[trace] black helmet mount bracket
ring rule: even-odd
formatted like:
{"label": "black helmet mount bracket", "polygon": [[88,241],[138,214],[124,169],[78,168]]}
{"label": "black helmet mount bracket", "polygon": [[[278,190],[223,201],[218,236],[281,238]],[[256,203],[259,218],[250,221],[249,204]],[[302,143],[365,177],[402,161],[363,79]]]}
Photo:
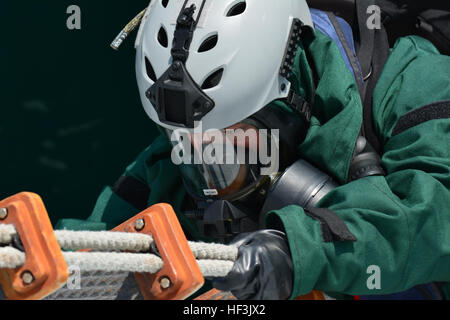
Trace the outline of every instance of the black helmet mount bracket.
{"label": "black helmet mount bracket", "polygon": [[156,110],[160,121],[167,124],[181,127],[194,128],[196,121],[199,121],[214,108],[215,102],[205,94],[192,78],[187,70],[186,65],[193,36],[202,12],[206,0],[203,0],[201,7],[196,20],[194,18],[194,14],[196,10],[195,3],[186,8],[188,0],[186,0],[178,18],[171,51],[172,59],[172,64],[160,78],[146,91],[146,95]]}

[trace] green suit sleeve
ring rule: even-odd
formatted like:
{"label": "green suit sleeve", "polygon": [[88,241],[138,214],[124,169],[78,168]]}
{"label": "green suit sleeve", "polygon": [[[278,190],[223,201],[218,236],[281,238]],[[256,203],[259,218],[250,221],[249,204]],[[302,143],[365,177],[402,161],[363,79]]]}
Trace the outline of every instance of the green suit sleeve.
{"label": "green suit sleeve", "polygon": [[[195,220],[187,218],[183,213],[183,205],[186,195],[178,168],[171,162],[171,145],[165,137],[159,136],[149,147],[142,152],[132,164],[128,166],[123,174],[125,176],[130,176],[146,185],[150,190],[147,201],[147,208],[158,203],[168,203],[172,206],[188,238],[206,241],[210,240],[201,235],[198,230]],[[80,230],[107,230],[112,229],[127,220],[140,213],[140,210],[136,208],[116,194],[111,187],[106,186],[98,198],[96,204],[92,213],[87,220],[82,220],[68,219],[59,221],[56,227],[57,229]]]}
{"label": "green suit sleeve", "polygon": [[[288,236],[295,269],[295,277],[293,297],[315,290],[360,295],[388,294],[404,291],[416,285],[435,281],[450,282],[450,119],[430,120],[392,137],[392,130],[400,117],[410,111],[433,102],[450,99],[450,58],[441,55],[425,40],[415,37],[401,39],[395,47],[382,75],[374,96],[374,118],[384,145],[383,164],[387,172],[387,177],[369,177],[343,185],[330,193],[319,203],[319,207],[331,209],[343,219],[349,229],[357,238],[357,242],[323,242],[319,222],[308,217],[300,207],[292,206],[267,214],[267,227],[284,228]],[[380,288],[370,287],[371,265],[380,269]]]}
{"label": "green suit sleeve", "polygon": [[[370,177],[348,184],[333,191],[321,202],[320,206],[329,208],[338,214],[345,222],[348,228],[357,238],[357,242],[324,242],[322,236],[319,222],[307,216],[299,206],[291,206],[269,214],[267,219],[268,227],[275,226],[281,221],[287,233],[295,268],[295,282],[293,296],[305,294],[313,290],[319,290],[357,295],[370,294],[386,294],[404,291],[416,285],[436,281],[450,281],[450,215],[448,209],[449,191],[429,175],[418,171],[412,171],[402,179],[396,177],[386,180],[381,177]],[[368,271],[370,266],[378,266],[380,271],[381,287],[372,291],[367,284],[370,275]],[[389,187],[388,180],[396,184],[392,187],[398,195]],[[416,189],[414,193],[408,192],[411,188]],[[406,194],[400,193],[407,190]]]}

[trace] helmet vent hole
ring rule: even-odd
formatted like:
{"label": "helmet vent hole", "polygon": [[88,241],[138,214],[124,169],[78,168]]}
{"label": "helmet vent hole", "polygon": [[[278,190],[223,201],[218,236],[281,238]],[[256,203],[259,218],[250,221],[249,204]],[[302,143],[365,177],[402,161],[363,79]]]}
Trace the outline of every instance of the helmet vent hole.
{"label": "helmet vent hole", "polygon": [[169,2],[169,0],[162,0],[161,2],[163,7],[166,8]]}
{"label": "helmet vent hole", "polygon": [[167,33],[163,27],[161,27],[158,33],[158,42],[165,48],[169,47],[168,46],[168,38]]}
{"label": "helmet vent hole", "polygon": [[146,57],[145,56],[145,61],[146,71],[149,78],[154,82],[158,81],[157,80],[156,74],[148,58]]}
{"label": "helmet vent hole", "polygon": [[220,82],[222,78],[224,70],[225,69],[221,68],[210,75],[203,83],[201,88],[204,90],[213,88],[217,86]]}
{"label": "helmet vent hole", "polygon": [[226,17],[236,16],[242,14],[246,9],[246,2],[244,1],[242,1],[232,6],[227,13]]}
{"label": "helmet vent hole", "polygon": [[216,34],[209,37],[203,42],[198,50],[199,53],[205,52],[211,50],[217,45],[218,41],[218,35]]}

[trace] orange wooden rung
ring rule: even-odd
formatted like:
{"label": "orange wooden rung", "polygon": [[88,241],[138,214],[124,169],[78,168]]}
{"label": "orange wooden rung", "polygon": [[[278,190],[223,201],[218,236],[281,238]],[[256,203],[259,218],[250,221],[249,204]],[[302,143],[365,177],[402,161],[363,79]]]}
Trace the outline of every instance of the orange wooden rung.
{"label": "orange wooden rung", "polygon": [[5,294],[6,298],[13,300],[36,300],[41,299],[51,294],[65,284],[68,278],[68,269],[57,240],[54,234],[52,226],[42,199],[37,194],[24,192],[8,198],[0,202],[0,209],[7,213],[5,218],[0,220],[0,224],[14,225],[19,236],[26,256],[26,260],[24,265],[15,269],[4,269],[0,270],[0,284]]}
{"label": "orange wooden rung", "polygon": [[204,283],[204,279],[175,213],[172,207],[167,204],[158,204],[151,207],[124,223],[112,230],[114,231],[125,232],[137,232],[151,235],[156,243],[157,249],[163,261],[163,268],[155,274],[142,274],[136,273],[135,277],[145,300],[181,300],[187,298],[198,290]]}

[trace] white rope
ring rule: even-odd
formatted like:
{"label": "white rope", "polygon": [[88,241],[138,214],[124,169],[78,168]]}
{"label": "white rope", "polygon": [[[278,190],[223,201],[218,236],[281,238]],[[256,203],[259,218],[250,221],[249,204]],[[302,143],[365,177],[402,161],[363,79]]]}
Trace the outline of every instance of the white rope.
{"label": "white rope", "polygon": [[[163,261],[158,257],[152,254],[115,253],[83,252],[63,252],[64,257],[68,266],[71,267],[75,266],[86,272],[96,271],[111,272],[125,271],[129,272],[156,273],[163,267]],[[197,260],[201,271],[204,277],[223,277],[227,275],[233,267],[233,261],[213,260]],[[25,254],[18,250],[10,247],[0,248],[0,268],[14,268],[22,266],[25,262]]]}
{"label": "white rope", "polygon": [[204,277],[206,278],[225,277],[232,269],[234,264],[235,263],[231,261],[215,260],[197,260],[198,263],[201,271]]}
{"label": "white rope", "polygon": [[[104,232],[74,231],[59,230],[61,231],[55,231],[55,235],[62,249],[80,250],[88,248],[95,251],[134,251],[139,252],[148,251],[154,239],[149,235],[134,233],[127,233],[103,231]],[[199,242],[189,242],[189,245],[194,255],[198,259],[225,260],[235,261],[237,257],[237,247],[231,246]]]}
{"label": "white rope", "polygon": [[[148,273],[157,273],[163,266],[163,261],[155,255],[151,254],[117,253],[80,252],[63,252],[64,257],[68,266],[76,266],[85,272],[95,271],[114,272],[122,271]],[[197,260],[201,271],[204,277],[224,277],[230,272],[235,262],[220,260]]]}
{"label": "white rope", "polygon": [[8,244],[12,242],[13,237],[16,233],[16,231],[13,225],[10,225],[0,224],[0,244]]}
{"label": "white rope", "polygon": [[[163,267],[163,261],[155,255],[151,254],[104,252],[95,251],[132,251],[136,252],[149,251],[153,241],[152,237],[144,234],[103,231],[79,231],[57,230],[55,235],[61,248],[74,250],[87,249],[94,250],[90,252],[62,252],[69,266],[76,266],[85,271],[102,271],[106,272],[117,271],[155,273]],[[199,264],[201,270],[205,277],[222,277],[228,274],[237,258],[238,248],[234,246],[219,244],[199,242],[189,242],[190,247]],[[15,268],[25,263],[25,253],[10,247],[0,248],[0,268]],[[0,225],[0,244],[10,244],[17,230],[11,225]]]}
{"label": "white rope", "polygon": [[4,269],[5,268],[9,269],[13,269],[21,266],[25,264],[25,253],[11,247],[2,247],[4,248],[0,248],[0,269]]}
{"label": "white rope", "polygon": [[151,254],[121,253],[111,253],[89,252],[63,252],[64,257],[68,266],[72,266],[80,268],[80,270],[89,272],[92,271],[99,271],[110,272],[123,271],[145,273],[155,273],[161,269],[163,265],[163,261],[155,255]]}
{"label": "white rope", "polygon": [[[154,240],[150,235],[135,233],[116,232],[106,231],[79,231],[57,230],[54,232],[60,246],[63,250],[72,250],[89,249],[93,251],[127,251],[142,252],[149,251]],[[235,261],[237,258],[238,249],[234,246],[219,244],[199,242],[189,242],[189,245],[196,259],[207,260],[218,260]],[[10,243],[16,232],[13,225],[0,225],[0,243]]]}
{"label": "white rope", "polygon": [[145,234],[103,231],[76,231],[58,230],[54,232],[59,244],[62,249],[72,250],[89,249],[96,251],[134,251],[139,252],[148,251],[154,239],[150,236]]}
{"label": "white rope", "polygon": [[238,253],[238,248],[234,246],[218,244],[199,242],[189,242],[190,248],[196,258],[200,260],[219,260],[232,261],[236,261]]}

